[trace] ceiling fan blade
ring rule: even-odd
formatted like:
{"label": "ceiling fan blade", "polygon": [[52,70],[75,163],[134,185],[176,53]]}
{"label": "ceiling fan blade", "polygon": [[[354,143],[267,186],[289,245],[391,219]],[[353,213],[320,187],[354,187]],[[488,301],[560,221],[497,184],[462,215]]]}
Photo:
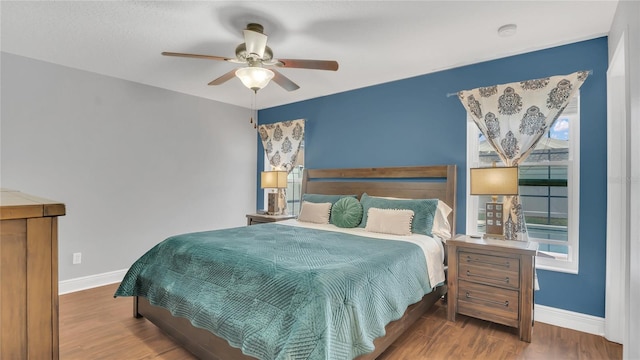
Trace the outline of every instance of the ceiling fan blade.
{"label": "ceiling fan blade", "polygon": [[279,63],[274,64],[279,67],[294,68],[300,68],[311,69],[324,70],[337,71],[339,66],[337,61],[323,60],[314,60],[292,59],[278,59]]}
{"label": "ceiling fan blade", "polygon": [[263,58],[268,36],[261,33],[251,30],[246,29],[243,30],[246,47],[247,54],[257,54],[258,58]]}
{"label": "ceiling fan blade", "polygon": [[274,74],[273,81],[288,91],[294,91],[300,88],[298,85],[288,78],[279,72],[275,70],[272,70]]}
{"label": "ceiling fan blade", "polygon": [[217,56],[209,55],[192,54],[186,53],[164,52],[160,53],[165,56],[187,57],[192,58],[196,58],[214,60],[226,61],[235,60],[235,58],[229,58]]}
{"label": "ceiling fan blade", "polygon": [[208,85],[218,85],[222,84],[231,79],[234,77],[235,77],[235,73],[237,69],[234,69],[230,71],[208,83]]}

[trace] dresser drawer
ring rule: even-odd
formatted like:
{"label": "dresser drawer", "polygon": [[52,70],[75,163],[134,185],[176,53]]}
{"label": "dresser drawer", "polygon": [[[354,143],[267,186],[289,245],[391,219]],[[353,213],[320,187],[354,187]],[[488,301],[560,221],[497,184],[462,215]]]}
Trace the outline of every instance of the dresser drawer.
{"label": "dresser drawer", "polygon": [[458,275],[459,279],[500,286],[516,289],[519,289],[520,269],[519,259],[466,252],[460,252],[458,262]]}
{"label": "dresser drawer", "polygon": [[516,290],[503,289],[476,283],[461,280],[459,281],[458,304],[458,312],[470,316],[510,326],[517,327],[519,319],[519,292]]}

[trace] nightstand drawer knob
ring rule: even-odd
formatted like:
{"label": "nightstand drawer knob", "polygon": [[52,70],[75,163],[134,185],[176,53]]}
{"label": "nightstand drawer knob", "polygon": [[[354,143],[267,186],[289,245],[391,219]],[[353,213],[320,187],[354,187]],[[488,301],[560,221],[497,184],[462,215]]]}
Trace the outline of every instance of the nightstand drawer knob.
{"label": "nightstand drawer knob", "polygon": [[503,262],[505,263],[499,262],[494,262],[478,259],[474,259],[470,256],[467,256],[467,257],[466,261],[469,263],[474,263],[472,262],[479,263],[493,265],[497,266],[501,266],[507,268],[511,267],[510,266],[510,262],[508,261]]}
{"label": "nightstand drawer knob", "polygon": [[508,276],[503,279],[504,278],[497,277],[493,277],[484,275],[472,274],[468,269],[465,274],[469,277],[476,277],[481,278],[494,280],[499,281],[503,281],[508,284],[510,282],[510,278]]}
{"label": "nightstand drawer knob", "polygon": [[482,301],[488,303],[499,305],[507,307],[509,306],[509,302],[508,300],[503,302],[494,300],[476,297],[471,296],[469,292],[467,291],[465,295],[466,298],[469,299],[474,299]]}

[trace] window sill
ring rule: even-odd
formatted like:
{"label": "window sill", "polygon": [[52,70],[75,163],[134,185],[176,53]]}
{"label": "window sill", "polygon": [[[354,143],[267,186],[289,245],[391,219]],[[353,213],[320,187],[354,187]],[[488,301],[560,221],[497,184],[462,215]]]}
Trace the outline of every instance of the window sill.
{"label": "window sill", "polygon": [[536,258],[536,264],[535,266],[536,270],[543,270],[550,271],[567,273],[572,274],[578,274],[577,264],[564,260],[551,257],[544,253],[539,252]]}

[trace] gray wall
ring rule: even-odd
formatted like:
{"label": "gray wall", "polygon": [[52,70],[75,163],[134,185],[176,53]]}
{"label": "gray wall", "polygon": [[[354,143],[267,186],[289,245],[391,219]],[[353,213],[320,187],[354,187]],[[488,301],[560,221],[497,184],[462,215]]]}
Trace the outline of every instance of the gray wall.
{"label": "gray wall", "polygon": [[627,260],[629,264],[628,272],[629,276],[627,306],[627,334],[625,338],[623,350],[623,359],[640,359],[640,344],[637,340],[640,336],[640,310],[637,305],[640,304],[640,245],[640,228],[637,221],[640,217],[640,145],[638,141],[640,134],[640,2],[623,0],[619,3],[609,36],[609,58],[613,56],[621,36],[625,32],[626,42],[626,73],[628,80],[627,100],[628,106],[628,119],[631,141],[629,154],[630,162],[631,186],[630,192],[631,198],[631,207],[629,217],[631,224]]}
{"label": "gray wall", "polygon": [[[1,57],[1,111],[0,136],[1,186],[65,202],[68,214],[59,220],[59,278],[65,280],[129,268],[134,260],[158,242],[173,234],[244,225],[246,221],[245,214],[255,210],[256,131],[248,124],[249,109],[234,106],[14,55],[2,52]],[[73,252],[82,252],[82,265],[72,265]]]}

